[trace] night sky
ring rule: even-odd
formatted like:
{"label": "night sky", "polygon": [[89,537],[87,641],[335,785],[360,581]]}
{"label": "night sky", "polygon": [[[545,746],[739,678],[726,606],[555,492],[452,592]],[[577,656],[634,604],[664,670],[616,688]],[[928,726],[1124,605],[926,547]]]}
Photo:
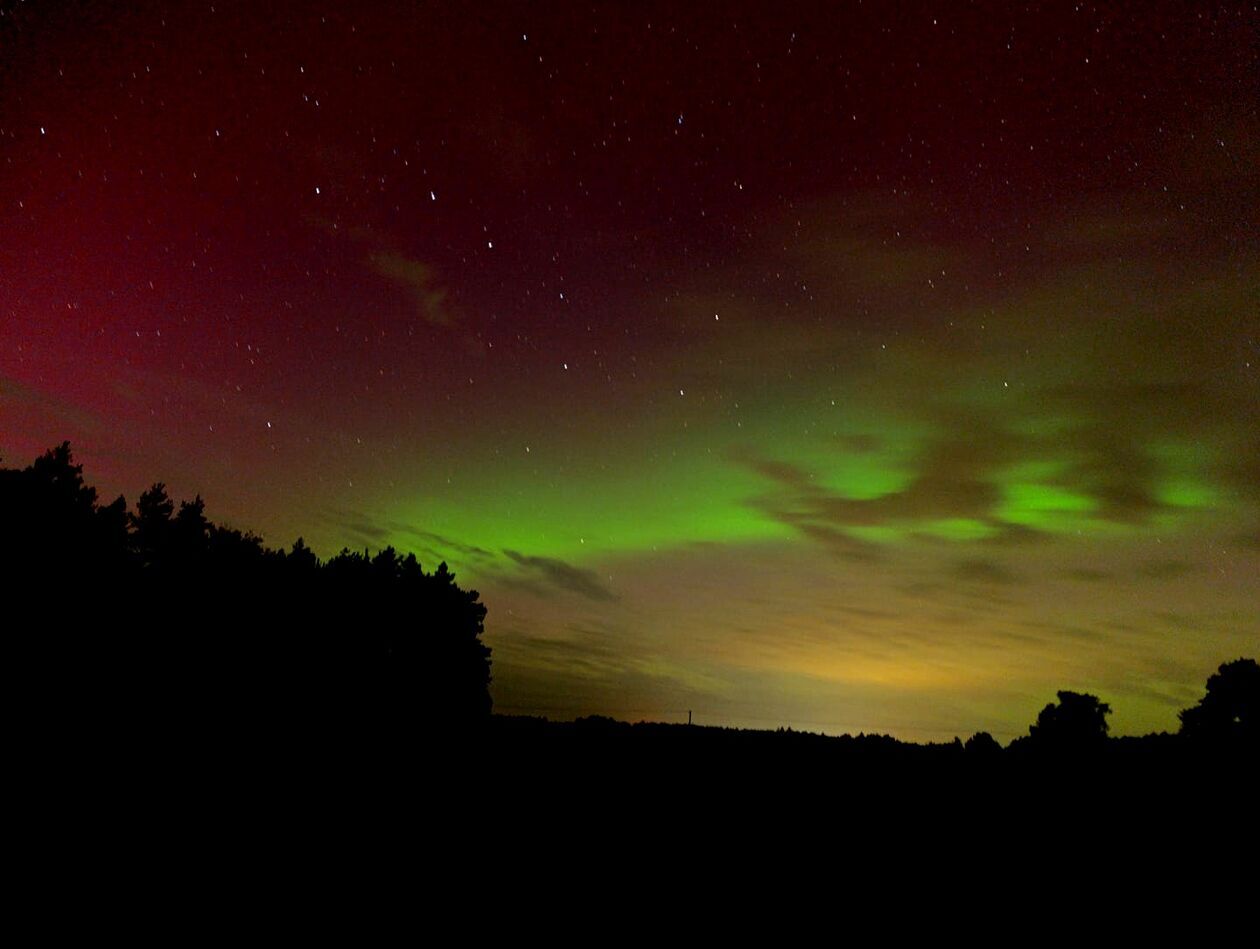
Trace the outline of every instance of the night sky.
{"label": "night sky", "polygon": [[1058,688],[1093,692],[1113,706],[1113,734],[1171,730],[1218,663],[1260,651],[1260,75],[1254,4],[677,3],[634,4],[4,3],[0,20],[0,455],[17,466],[66,438],[106,500],[164,480],[176,497],[204,496],[209,516],[286,546],[300,534],[321,554],[394,544],[433,568],[442,559],[487,602],[496,710],[568,718],[583,714],[744,726],[887,733],[913,740],[1022,733]]}

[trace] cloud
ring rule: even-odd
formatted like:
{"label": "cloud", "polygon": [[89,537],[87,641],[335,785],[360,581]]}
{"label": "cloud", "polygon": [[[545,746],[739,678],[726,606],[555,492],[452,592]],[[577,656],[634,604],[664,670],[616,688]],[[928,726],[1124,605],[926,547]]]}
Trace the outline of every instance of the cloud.
{"label": "cloud", "polygon": [[313,215],[307,219],[311,225],[340,240],[346,241],[358,253],[366,252],[365,263],[371,271],[402,289],[410,298],[419,317],[431,325],[447,327],[459,322],[459,314],[450,302],[448,288],[441,279],[437,268],[427,262],[411,256],[400,249],[400,239],[372,226],[355,225],[345,226],[334,220]]}
{"label": "cloud", "polygon": [[1021,578],[1016,574],[1000,564],[993,561],[981,559],[967,559],[956,564],[952,572],[953,576],[963,581],[1002,585],[1012,585],[1020,582]]}
{"label": "cloud", "polygon": [[378,521],[363,513],[351,510],[336,508],[328,508],[317,513],[317,517],[324,522],[333,525],[363,543],[384,546],[387,542],[389,535],[388,529]]}
{"label": "cloud", "polygon": [[351,534],[360,540],[378,546],[383,546],[391,542],[397,543],[400,536],[410,537],[420,542],[414,552],[420,553],[431,559],[440,560],[452,559],[453,554],[467,561],[487,561],[496,558],[493,552],[437,533],[418,529],[405,522],[386,519],[378,519],[362,512],[339,508],[327,508],[319,515],[322,520]]}
{"label": "cloud", "polygon": [[9,410],[20,413],[18,420],[13,421],[14,428],[18,430],[29,426],[28,413],[39,413],[63,427],[70,426],[76,433],[92,433],[100,431],[105,421],[94,412],[55,395],[27,385],[14,378],[0,374],[0,420],[4,420]]}
{"label": "cloud", "polygon": [[[602,584],[594,572],[576,567],[559,559],[524,555],[514,550],[504,549],[503,554],[522,567],[526,574],[524,584],[531,584],[530,577],[550,587],[572,593],[594,601],[607,602],[618,600],[618,596]],[[535,584],[535,592],[542,592]]]}
{"label": "cloud", "polygon": [[468,558],[476,560],[489,560],[495,557],[494,553],[486,549],[458,541],[437,533],[417,529],[403,525],[397,525],[399,530],[426,542],[434,544],[443,549],[452,550]]}
{"label": "cloud", "polygon": [[1090,568],[1070,568],[1064,572],[1064,576],[1068,579],[1081,582],[1096,583],[1105,582],[1112,579],[1113,575],[1109,572]]}
{"label": "cloud", "polygon": [[866,454],[878,451],[883,444],[881,439],[875,435],[866,433],[864,434],[849,434],[836,436],[836,442],[841,449],[857,454]]}
{"label": "cloud", "polygon": [[[917,470],[906,487],[871,498],[851,498],[820,483],[812,473],[800,465],[766,457],[746,448],[733,452],[733,460],[772,482],[777,489],[750,500],[751,504],[772,518],[832,547],[855,544],[842,529],[900,523],[909,526],[933,520],[962,519],[979,521],[999,529],[1004,526],[994,519],[994,511],[1003,497],[996,476],[1000,469],[1019,460],[1025,440],[975,416],[953,416],[941,422],[942,435],[928,442],[917,460]],[[843,446],[837,454],[854,453]]]}
{"label": "cloud", "polygon": [[1168,560],[1151,561],[1138,566],[1137,571],[1141,576],[1154,579],[1176,579],[1194,571],[1198,568],[1194,564],[1183,561]]}
{"label": "cloud", "polygon": [[518,631],[502,636],[502,646],[495,649],[502,659],[514,665],[557,670],[588,676],[604,676],[619,672],[631,666],[639,659],[631,644],[619,643],[602,630],[571,622],[565,627],[565,637],[530,634]]}
{"label": "cloud", "polygon": [[1099,629],[1086,627],[1080,624],[1057,622],[1046,622],[1038,620],[1025,620],[1018,622],[1020,626],[1030,629],[1043,631],[1047,634],[1046,641],[1055,642],[1065,639],[1075,640],[1085,643],[1104,643],[1108,638],[1107,633]]}
{"label": "cloud", "polygon": [[447,300],[447,290],[439,283],[435,268],[424,262],[393,251],[377,251],[369,255],[369,264],[376,273],[400,285],[409,292],[421,317],[431,325],[448,326],[456,322],[456,316]]}
{"label": "cloud", "polygon": [[590,618],[583,621],[558,621],[546,635],[520,626],[497,627],[490,642],[495,654],[496,671],[494,693],[496,710],[542,712],[553,719],[600,712],[628,719],[645,718],[659,719],[672,710],[680,710],[684,718],[688,707],[710,707],[715,697],[727,691],[725,682],[665,652],[638,630],[614,621]]}
{"label": "cloud", "polygon": [[[949,518],[977,520],[997,530],[986,542],[1003,542],[1109,523],[1131,528],[1162,518],[1177,522],[1192,509],[1257,504],[1260,500],[1260,409],[1250,377],[1260,349],[1255,303],[1260,273],[1253,263],[1202,252],[1205,225],[1140,196],[1063,208],[1040,222],[1027,241],[990,241],[952,227],[944,213],[908,201],[893,206],[875,197],[816,203],[764,228],[754,250],[725,267],[703,272],[667,305],[677,335],[662,374],[687,378],[695,391],[713,391],[712,405],[749,412],[774,403],[784,408],[781,427],[759,443],[747,416],[740,417],[757,454],[735,459],[775,485],[752,503],[771,517],[827,544],[850,528]],[[896,456],[910,429],[919,443],[913,482],[880,497],[848,496],[829,481],[819,450],[874,465]],[[792,272],[803,286],[791,305],[740,290],[762,268],[772,277]],[[815,427],[806,463],[778,435]],[[1022,511],[1004,503],[1012,469],[1023,463],[1039,472],[1019,475]],[[865,417],[901,430],[844,428],[844,421]],[[721,312],[710,333],[694,333],[694,316]],[[806,413],[810,405],[831,405],[825,421]]]}
{"label": "cloud", "polygon": [[833,556],[846,561],[858,563],[869,563],[882,561],[885,557],[877,545],[856,539],[835,528],[817,524],[805,523],[792,524],[803,535],[827,548]]}

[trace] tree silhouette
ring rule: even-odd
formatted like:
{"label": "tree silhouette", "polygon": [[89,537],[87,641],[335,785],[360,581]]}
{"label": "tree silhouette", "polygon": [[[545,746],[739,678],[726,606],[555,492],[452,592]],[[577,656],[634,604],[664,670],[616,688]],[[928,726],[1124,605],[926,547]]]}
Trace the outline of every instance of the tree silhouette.
{"label": "tree silhouette", "polygon": [[232,732],[242,744],[277,743],[275,727],[315,739],[336,731],[353,743],[389,732],[391,742],[426,724],[450,730],[487,719],[490,711],[490,651],[481,641],[486,610],[476,592],[460,589],[445,564],[426,574],[415,557],[388,548],[374,555],[343,553],[323,564],[300,537],[289,552],[267,548],[257,536],[213,524],[200,497],[176,504],[162,483],[152,485],[129,513],[125,499],[98,506],[96,489],[86,484],[66,442],[19,470],[0,468],[0,572],[16,595],[50,606],[65,601],[90,605],[91,622],[67,623],[38,641],[55,653],[57,704],[68,718],[80,708],[80,721],[103,720],[129,702],[133,712],[121,730],[168,731],[171,739],[193,719],[205,734]]}
{"label": "tree silhouette", "polygon": [[1218,671],[1207,679],[1206,693],[1197,705],[1180,711],[1181,734],[1189,738],[1218,741],[1240,740],[1255,743],[1260,735],[1260,667],[1254,659],[1241,658],[1218,666]]}
{"label": "tree silhouette", "polygon": [[992,736],[989,732],[982,731],[976,733],[966,740],[962,747],[967,755],[979,757],[991,757],[1001,753],[1001,746]]}
{"label": "tree silhouette", "polygon": [[1082,748],[1100,745],[1107,737],[1109,727],[1105,717],[1111,713],[1111,706],[1100,701],[1096,696],[1068,691],[1058,691],[1059,704],[1047,704],[1038,716],[1037,722],[1029,727],[1029,737],[1037,746],[1061,748]]}
{"label": "tree silhouette", "polygon": [[171,530],[171,521],[174,511],[174,503],[168,495],[164,484],[159,482],[143,493],[137,503],[136,513],[131,517],[135,533],[135,542],[143,563],[152,566],[161,564],[166,554]]}
{"label": "tree silhouette", "polygon": [[298,571],[312,571],[318,567],[318,559],[312,550],[306,546],[303,538],[299,536],[293,545],[286,559],[291,568]]}

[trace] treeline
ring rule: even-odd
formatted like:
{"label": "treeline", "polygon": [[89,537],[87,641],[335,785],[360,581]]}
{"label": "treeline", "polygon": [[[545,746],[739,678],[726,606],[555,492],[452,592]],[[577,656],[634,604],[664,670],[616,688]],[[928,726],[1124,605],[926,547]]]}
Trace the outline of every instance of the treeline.
{"label": "treeline", "polygon": [[[1179,794],[1197,795],[1199,779],[1211,773],[1214,787],[1249,772],[1260,748],[1260,663],[1244,657],[1224,664],[1207,680],[1204,697],[1181,713],[1178,732],[1112,738],[1107,720],[1112,708],[1096,696],[1064,690],[1043,708],[1026,733],[1004,746],[986,731],[948,742],[914,743],[879,734],[833,736],[788,728],[757,730],[647,722],[633,724],[597,715],[562,723],[527,716],[495,717],[486,733],[491,756],[511,772],[523,768],[621,787],[631,784],[649,792],[663,779],[680,788],[727,786],[737,795],[778,792],[783,788],[827,788],[836,793],[900,793],[930,780],[933,794],[944,799],[952,791],[978,794],[989,779],[1076,779],[1153,782],[1140,787],[1149,796],[1157,785],[1164,801]],[[1062,814],[1091,806],[1088,799],[1068,796],[1054,804]]]}
{"label": "treeline", "polygon": [[856,777],[877,782],[911,774],[967,776],[1040,772],[1043,768],[1086,767],[1117,776],[1205,765],[1249,767],[1260,750],[1260,664],[1248,657],[1223,663],[1207,680],[1204,697],[1179,713],[1179,732],[1115,738],[1109,735],[1110,705],[1093,695],[1064,690],[1042,709],[1027,733],[1003,747],[988,731],[950,742],[913,743],[878,734],[832,736],[787,728],[753,730],[644,722],[632,724],[596,714],[565,723],[523,716],[497,718],[488,733],[499,756],[519,764],[544,762],[560,771],[579,761],[588,771],[613,769],[648,774],[692,775],[717,770],[741,785],[753,786],[789,773],[804,781],[834,781]]}
{"label": "treeline", "polygon": [[586,755],[614,748],[613,754],[666,754],[683,762],[695,760],[696,754],[729,755],[761,762],[812,759],[895,767],[909,765],[998,766],[1074,760],[1098,765],[1110,762],[1121,765],[1147,760],[1226,755],[1248,761],[1260,750],[1260,665],[1254,659],[1243,658],[1222,664],[1207,681],[1204,695],[1195,705],[1179,712],[1180,729],[1176,732],[1111,738],[1107,720],[1112,708],[1094,695],[1065,691],[1057,692],[1058,701],[1047,704],[1025,734],[1003,747],[989,732],[979,732],[964,740],[933,743],[903,742],[889,735],[869,734],[833,736],[781,727],[771,731],[642,722],[633,724],[598,715],[561,723],[523,716],[498,718],[493,729],[501,743]]}
{"label": "treeline", "polygon": [[490,716],[490,650],[481,641],[486,610],[475,591],[462,590],[444,563],[427,574],[415,557],[387,548],[374,555],[346,550],[323,562],[299,538],[288,550],[268,548],[258,536],[210,522],[200,497],[177,503],[156,483],[130,508],[123,497],[103,505],[64,442],[22,469],[0,468],[0,575],[4,582],[3,628],[25,662],[15,666],[30,698],[23,708],[29,722],[100,739],[103,734],[178,744],[225,741],[258,753],[335,741],[367,747],[426,735],[437,741],[475,729],[503,762],[635,761],[685,767],[737,753],[741,760],[953,765],[1054,759],[1133,760],[1221,751],[1254,753],[1257,747],[1260,668],[1253,658],[1227,662],[1209,679],[1199,704],[1180,712],[1180,733],[1118,739],[1108,737],[1109,706],[1094,696],[1065,691],[1043,709],[1027,735],[1004,748],[986,732],[953,743],[917,745],[875,735],[829,737],[789,730],[753,731],[617,722],[599,716],[568,723]]}
{"label": "treeline", "polygon": [[475,591],[461,589],[444,563],[426,573],[415,557],[387,548],[373,555],[345,550],[323,562],[299,538],[290,550],[268,548],[258,536],[212,523],[200,498],[176,503],[159,483],[141,495],[133,510],[123,497],[101,504],[65,442],[21,469],[0,468],[0,574],[6,583],[4,625],[25,656],[27,712],[35,723],[129,739],[145,735],[158,742],[217,741],[228,735],[255,751],[303,743],[395,734],[401,729],[458,732],[490,717],[490,650],[481,641],[486,610]]}

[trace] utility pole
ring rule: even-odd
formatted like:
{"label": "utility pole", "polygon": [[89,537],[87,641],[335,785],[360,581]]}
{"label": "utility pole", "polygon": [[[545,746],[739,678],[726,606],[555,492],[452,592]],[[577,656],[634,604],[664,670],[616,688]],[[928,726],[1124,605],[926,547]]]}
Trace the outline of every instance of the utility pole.
{"label": "utility pole", "polygon": [[692,710],[688,709],[688,725],[690,726],[692,723]]}

